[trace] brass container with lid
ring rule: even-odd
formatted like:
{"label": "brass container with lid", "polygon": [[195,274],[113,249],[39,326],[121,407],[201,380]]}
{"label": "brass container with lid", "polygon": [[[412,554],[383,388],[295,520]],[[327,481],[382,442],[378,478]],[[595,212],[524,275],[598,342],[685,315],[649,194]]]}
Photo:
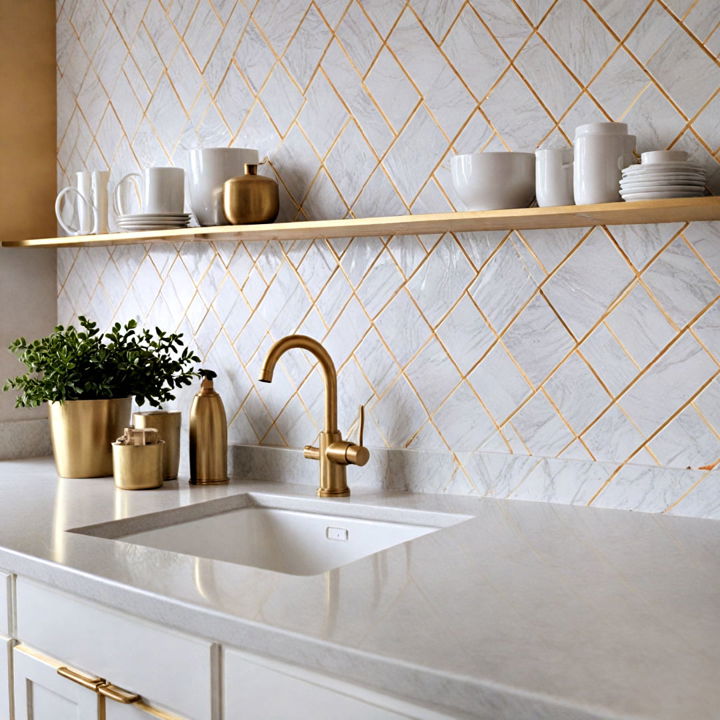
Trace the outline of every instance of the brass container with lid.
{"label": "brass container with lid", "polygon": [[245,175],[226,180],[223,187],[223,195],[224,211],[227,218],[234,225],[265,223],[275,222],[279,211],[279,194],[277,182],[269,178],[257,174],[257,164],[245,163]]}
{"label": "brass container with lid", "polygon": [[163,452],[163,479],[168,481],[177,479],[179,470],[180,448],[181,412],[174,412],[157,410],[155,411],[137,412],[133,413],[133,426],[138,429],[153,428],[158,431],[160,439],[164,441]]}
{"label": "brass container with lid", "polygon": [[227,423],[225,411],[221,396],[214,390],[213,379],[218,376],[213,370],[199,369],[203,378],[200,391],[195,395],[190,412],[189,434],[190,484],[219,484],[228,482],[227,465],[228,456]]}

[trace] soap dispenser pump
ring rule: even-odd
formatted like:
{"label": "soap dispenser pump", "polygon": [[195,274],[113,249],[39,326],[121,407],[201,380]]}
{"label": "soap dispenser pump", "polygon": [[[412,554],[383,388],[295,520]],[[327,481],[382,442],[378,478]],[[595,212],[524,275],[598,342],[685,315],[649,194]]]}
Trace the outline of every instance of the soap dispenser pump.
{"label": "soap dispenser pump", "polygon": [[213,380],[218,376],[213,370],[199,369],[202,378],[200,390],[195,396],[191,408],[189,429],[190,483],[199,485],[228,483],[227,467],[227,423],[225,409],[220,395],[215,391]]}

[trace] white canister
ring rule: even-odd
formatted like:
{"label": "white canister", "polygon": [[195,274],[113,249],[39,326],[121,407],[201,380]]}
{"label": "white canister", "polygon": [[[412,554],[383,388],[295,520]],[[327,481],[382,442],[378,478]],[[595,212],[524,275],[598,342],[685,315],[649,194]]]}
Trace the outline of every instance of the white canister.
{"label": "white canister", "polygon": [[229,179],[244,175],[244,164],[259,164],[258,150],[246,148],[205,148],[190,151],[189,187],[191,207],[199,224],[203,226],[211,226],[229,224],[224,212],[223,203],[223,184]]}
{"label": "white canister", "polygon": [[570,205],[574,204],[573,185],[573,148],[544,148],[536,151],[536,195],[538,206],[542,207]]}
{"label": "white canister", "polygon": [[623,123],[609,123],[592,123],[580,126],[576,129],[574,147],[574,165],[573,178],[574,200],[577,205],[613,202],[620,201],[619,184],[622,169],[632,163],[636,137],[627,133],[627,125]]}

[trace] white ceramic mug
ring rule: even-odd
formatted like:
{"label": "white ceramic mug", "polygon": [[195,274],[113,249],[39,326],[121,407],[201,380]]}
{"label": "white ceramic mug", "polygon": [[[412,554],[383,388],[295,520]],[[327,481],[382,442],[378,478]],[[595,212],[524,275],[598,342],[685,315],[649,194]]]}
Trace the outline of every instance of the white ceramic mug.
{"label": "white ceramic mug", "polygon": [[[108,232],[108,192],[109,170],[91,171],[82,171],[75,173],[75,186],[69,186],[62,189],[58,194],[55,204],[55,212],[58,222],[64,231],[70,235],[100,234]],[[65,223],[62,212],[63,200],[68,195],[75,196],[76,201],[73,215],[77,215],[78,225],[74,227]]]}
{"label": "white ceramic mug", "polygon": [[144,170],[142,174],[136,173],[130,173],[124,176],[116,185],[113,197],[115,214],[120,215],[129,214],[129,209],[123,201],[123,189],[131,181],[139,183],[142,187],[142,192],[137,194],[141,197],[141,204],[142,212],[148,214],[182,214],[184,210],[184,172],[183,168],[167,167],[151,167]]}
{"label": "white ceramic mug", "polygon": [[209,226],[229,224],[223,209],[223,186],[225,181],[235,177],[244,175],[244,164],[259,164],[258,150],[246,148],[206,148],[190,150],[190,161],[189,184],[191,208],[201,226]]}
{"label": "white ceramic mug", "polygon": [[622,174],[622,169],[633,162],[633,152],[635,145],[635,136],[628,134],[626,123],[592,123],[577,127],[575,135],[573,185],[575,203],[579,205],[620,201],[619,184]]}
{"label": "white ceramic mug", "polygon": [[538,206],[542,207],[570,205],[574,204],[573,187],[573,148],[544,148],[536,151],[536,195]]}

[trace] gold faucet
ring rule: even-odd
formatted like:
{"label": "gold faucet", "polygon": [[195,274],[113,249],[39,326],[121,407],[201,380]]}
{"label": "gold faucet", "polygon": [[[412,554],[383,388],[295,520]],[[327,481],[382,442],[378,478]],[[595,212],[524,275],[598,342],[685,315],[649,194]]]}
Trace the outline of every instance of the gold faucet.
{"label": "gold faucet", "polygon": [[290,335],[279,340],[270,348],[261,372],[260,381],[270,383],[277,362],[286,351],[297,348],[309,351],[318,359],[324,380],[325,394],[324,429],[319,435],[319,448],[308,445],[304,447],[304,457],[320,461],[320,479],[317,494],[322,497],[342,497],[351,495],[346,480],[346,466],[350,464],[363,466],[368,462],[370,455],[369,450],[363,446],[364,407],[360,406],[360,424],[358,445],[343,440],[337,425],[337,374],[331,357],[325,348],[317,341],[307,336],[299,335]]}

